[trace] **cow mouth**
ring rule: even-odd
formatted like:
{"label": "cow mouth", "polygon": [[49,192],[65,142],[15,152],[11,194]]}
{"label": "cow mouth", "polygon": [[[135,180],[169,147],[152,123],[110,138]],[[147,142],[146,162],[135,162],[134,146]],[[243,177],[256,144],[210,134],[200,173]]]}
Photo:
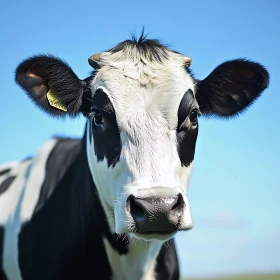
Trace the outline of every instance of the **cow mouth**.
{"label": "cow mouth", "polygon": [[177,232],[182,231],[188,231],[192,229],[192,226],[188,227],[181,228],[179,227],[175,229],[171,230],[160,230],[160,229],[157,231],[147,231],[143,232],[135,231],[130,233],[133,238],[138,239],[146,241],[158,240],[162,241],[166,241],[170,239],[175,236]]}
{"label": "cow mouth", "polygon": [[138,239],[146,241],[158,240],[162,241],[166,241],[170,239],[175,235],[177,231],[150,231],[149,232],[145,232],[141,233],[137,232],[130,233],[136,238],[134,239]]}
{"label": "cow mouth", "polygon": [[146,235],[153,234],[166,235],[170,234],[174,234],[178,231],[174,230],[172,231],[170,230],[166,230],[162,231],[149,231],[141,233],[142,234],[148,234]]}

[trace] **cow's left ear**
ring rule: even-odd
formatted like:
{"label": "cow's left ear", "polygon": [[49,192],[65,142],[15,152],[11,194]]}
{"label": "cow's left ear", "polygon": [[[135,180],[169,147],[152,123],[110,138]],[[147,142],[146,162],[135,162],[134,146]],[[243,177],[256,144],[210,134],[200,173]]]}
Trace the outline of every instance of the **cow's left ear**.
{"label": "cow's left ear", "polygon": [[70,67],[70,66],[61,60],[55,57],[46,55],[41,55],[32,57],[24,61],[17,67],[15,80],[28,94],[31,98],[41,109],[54,116],[76,116],[78,113],[83,112],[85,98],[84,97],[86,89],[86,82],[79,79]]}
{"label": "cow's left ear", "polygon": [[207,77],[204,80],[198,81],[197,86],[196,98],[200,107],[200,109],[203,115],[208,116],[214,115],[222,117],[228,117],[236,115],[244,110],[254,102],[260,95],[264,89],[268,87],[269,81],[269,75],[266,69],[261,65],[257,63],[242,59],[238,59],[225,62],[220,65]]}

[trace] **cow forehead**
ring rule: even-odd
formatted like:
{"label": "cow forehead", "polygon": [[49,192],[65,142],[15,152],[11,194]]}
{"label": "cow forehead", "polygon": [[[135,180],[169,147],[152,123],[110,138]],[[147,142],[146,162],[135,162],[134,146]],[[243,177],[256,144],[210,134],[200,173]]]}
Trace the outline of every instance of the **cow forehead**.
{"label": "cow forehead", "polygon": [[102,67],[96,73],[95,77],[91,83],[93,96],[96,90],[101,88],[106,93],[113,104],[119,121],[129,119],[138,112],[146,112],[151,116],[160,117],[164,117],[171,125],[176,127],[177,119],[177,111],[181,100],[184,94],[190,89],[194,92],[195,84],[193,79],[186,69],[185,65],[185,61],[182,55],[170,51],[168,57],[160,61],[149,61],[141,57],[131,58],[127,55],[120,56],[115,54],[105,53],[102,58]]}
{"label": "cow forehead", "polygon": [[[100,69],[99,74],[105,80],[110,79],[110,76],[124,77],[135,81],[140,86],[144,86],[149,87],[159,85],[163,83],[166,84],[171,84],[179,79],[181,80],[187,74],[186,67],[186,62],[184,56],[162,47],[165,55],[160,56],[160,59],[155,59],[148,51],[142,52],[134,45],[117,52],[105,52],[101,53],[99,60]],[[108,70],[118,70],[113,73]]]}

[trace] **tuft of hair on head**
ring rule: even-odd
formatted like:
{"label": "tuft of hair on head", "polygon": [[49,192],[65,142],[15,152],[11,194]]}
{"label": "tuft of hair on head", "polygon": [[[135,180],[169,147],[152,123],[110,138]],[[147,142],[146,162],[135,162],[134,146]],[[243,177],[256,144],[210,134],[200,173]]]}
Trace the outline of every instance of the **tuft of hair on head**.
{"label": "tuft of hair on head", "polygon": [[122,52],[130,53],[134,50],[136,50],[139,55],[144,58],[151,62],[154,61],[160,63],[164,62],[163,61],[168,59],[168,51],[171,51],[166,45],[162,44],[159,40],[155,39],[148,39],[148,34],[145,34],[145,32],[144,27],[139,37],[134,33],[131,33],[131,39],[126,40],[118,44],[112,48],[107,51],[113,53]]}

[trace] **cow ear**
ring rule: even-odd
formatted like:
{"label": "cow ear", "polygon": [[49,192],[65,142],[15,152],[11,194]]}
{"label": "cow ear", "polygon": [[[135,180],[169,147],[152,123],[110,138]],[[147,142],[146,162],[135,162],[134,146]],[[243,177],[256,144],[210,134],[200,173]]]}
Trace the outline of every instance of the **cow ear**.
{"label": "cow ear", "polygon": [[24,61],[17,67],[15,80],[28,94],[35,103],[46,112],[54,116],[75,116],[82,111],[84,87],[84,82],[79,79],[70,67],[64,62],[56,57],[44,55],[32,57]]}
{"label": "cow ear", "polygon": [[238,59],[225,62],[220,65],[207,77],[204,80],[198,81],[197,86],[196,98],[199,104],[201,112],[206,116],[216,115],[222,117],[229,117],[237,115],[250,106],[260,95],[264,89],[268,87],[269,81],[269,75],[266,69],[261,65],[257,63],[242,59]]}

